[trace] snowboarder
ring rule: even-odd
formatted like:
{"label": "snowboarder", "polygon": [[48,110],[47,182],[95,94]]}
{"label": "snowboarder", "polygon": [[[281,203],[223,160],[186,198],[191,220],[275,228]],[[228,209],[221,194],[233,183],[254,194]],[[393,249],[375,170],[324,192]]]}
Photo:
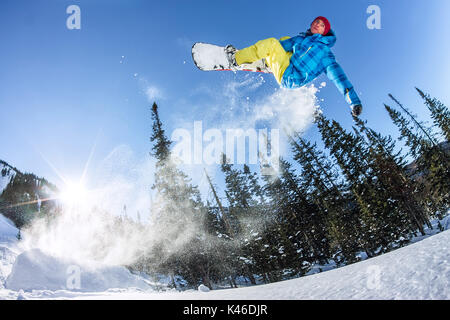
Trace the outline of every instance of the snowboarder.
{"label": "snowboarder", "polygon": [[259,41],[253,45],[244,49],[238,50],[231,45],[226,46],[225,51],[228,58],[231,69],[238,69],[239,65],[252,63],[259,60],[264,59],[274,75],[277,81],[282,87],[292,89],[298,88],[307,84],[315,79],[324,72],[328,77],[345,97],[351,108],[353,116],[359,116],[362,111],[362,106],[359,98],[352,85],[341,67],[336,61],[335,57],[331,50],[336,41],[336,36],[327,18],[319,16],[311,24],[308,30],[294,37],[284,37],[279,40],[275,38],[271,38]]}

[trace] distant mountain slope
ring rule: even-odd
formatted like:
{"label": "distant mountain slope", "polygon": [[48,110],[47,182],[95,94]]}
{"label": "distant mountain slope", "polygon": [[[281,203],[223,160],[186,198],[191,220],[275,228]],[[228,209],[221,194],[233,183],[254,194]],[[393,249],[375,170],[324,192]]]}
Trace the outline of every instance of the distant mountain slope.
{"label": "distant mountain slope", "polygon": [[50,183],[44,178],[40,178],[31,173],[23,173],[3,160],[0,160],[0,212],[8,218],[19,228],[30,222],[36,217],[49,212],[55,205],[52,201],[41,201],[44,199],[52,198],[58,192],[56,186]]}
{"label": "distant mountain slope", "polygon": [[18,174],[20,174],[18,170],[2,160],[0,160],[0,195],[2,194],[4,190],[14,177]]}

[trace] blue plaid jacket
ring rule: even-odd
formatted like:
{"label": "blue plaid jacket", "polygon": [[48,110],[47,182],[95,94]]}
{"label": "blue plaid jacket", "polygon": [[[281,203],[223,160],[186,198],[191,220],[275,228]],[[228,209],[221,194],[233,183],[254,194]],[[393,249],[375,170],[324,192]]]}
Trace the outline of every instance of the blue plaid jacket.
{"label": "blue plaid jacket", "polygon": [[297,36],[281,41],[280,42],[286,52],[293,52],[288,68],[284,72],[281,84],[283,87],[292,89],[300,87],[312,81],[324,72],[335,85],[351,106],[361,104],[360,100],[353,87],[343,70],[337,62],[334,55],[331,51],[331,47],[336,43],[336,38],[335,33],[331,30],[326,37],[319,34],[312,34],[309,30],[305,33],[301,33]]}

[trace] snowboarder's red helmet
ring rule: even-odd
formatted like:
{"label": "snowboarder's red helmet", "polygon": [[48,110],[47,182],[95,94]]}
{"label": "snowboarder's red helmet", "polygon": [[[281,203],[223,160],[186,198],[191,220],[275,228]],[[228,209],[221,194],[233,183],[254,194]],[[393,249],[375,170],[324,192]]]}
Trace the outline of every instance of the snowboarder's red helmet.
{"label": "snowboarder's red helmet", "polygon": [[322,16],[319,16],[315,18],[313,22],[314,22],[318,19],[319,19],[324,23],[325,27],[323,34],[323,35],[327,35],[331,28],[331,27],[330,23],[328,19]]}

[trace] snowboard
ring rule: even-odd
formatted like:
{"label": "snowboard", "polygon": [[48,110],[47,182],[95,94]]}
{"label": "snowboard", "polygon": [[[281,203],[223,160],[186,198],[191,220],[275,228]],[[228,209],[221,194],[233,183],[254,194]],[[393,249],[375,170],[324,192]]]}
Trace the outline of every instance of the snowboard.
{"label": "snowboard", "polygon": [[273,73],[270,69],[266,64],[264,59],[254,62],[250,64],[243,64],[237,67],[233,68],[230,65],[227,56],[225,52],[225,47],[207,43],[198,42],[193,45],[192,50],[192,54],[193,60],[195,64],[200,70],[207,71],[248,71],[252,72]]}

